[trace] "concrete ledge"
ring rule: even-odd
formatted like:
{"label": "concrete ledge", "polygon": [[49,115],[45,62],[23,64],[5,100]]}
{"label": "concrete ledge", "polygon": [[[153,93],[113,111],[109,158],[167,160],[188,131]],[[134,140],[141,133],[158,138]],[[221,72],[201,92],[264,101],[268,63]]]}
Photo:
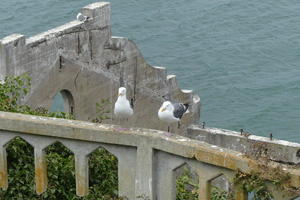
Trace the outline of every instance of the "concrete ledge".
{"label": "concrete ledge", "polygon": [[276,139],[271,140],[268,138],[254,135],[244,136],[237,132],[222,129],[212,128],[207,127],[204,129],[197,125],[191,125],[188,129],[188,136],[191,138],[221,147],[244,153],[251,154],[252,151],[257,151],[253,153],[257,153],[258,148],[263,148],[263,154],[269,158],[274,161],[292,164],[300,164],[300,144]]}
{"label": "concrete ledge", "polygon": [[4,46],[12,44],[15,46],[22,45],[26,44],[25,43],[25,36],[20,34],[14,34],[7,36],[0,40],[0,44]]}
{"label": "concrete ledge", "polygon": [[74,21],[72,21],[66,24],[47,31],[29,38],[26,41],[26,43],[29,47],[36,46],[41,43],[54,38],[59,37],[63,35],[72,33],[77,32],[78,32],[82,29],[82,25],[85,23],[76,20]]}

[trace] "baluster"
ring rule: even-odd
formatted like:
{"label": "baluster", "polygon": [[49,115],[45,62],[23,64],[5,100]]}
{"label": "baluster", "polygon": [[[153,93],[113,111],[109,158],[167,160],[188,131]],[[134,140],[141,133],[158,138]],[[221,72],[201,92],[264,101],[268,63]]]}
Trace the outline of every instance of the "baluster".
{"label": "baluster", "polygon": [[172,200],[176,199],[176,177],[175,170],[187,164],[186,160],[179,157],[176,157],[170,154],[162,152],[159,152],[157,155],[158,159],[156,161],[156,166],[155,170],[157,178],[157,189],[156,193],[157,195],[157,199],[168,199]]}
{"label": "baluster", "polygon": [[74,153],[75,159],[75,166],[76,186],[76,195],[82,197],[88,195],[89,191],[89,170],[88,157],[90,153],[91,153],[99,147],[99,144],[80,141],[63,140],[59,140]]}
{"label": "baluster", "polygon": [[34,159],[35,165],[35,189],[37,194],[39,195],[45,192],[47,189],[48,184],[47,167],[46,155],[44,151],[45,148],[55,142],[55,139],[42,136],[35,136],[33,137],[29,135],[24,134],[20,134],[20,136],[32,146],[34,147],[34,155],[35,161]]}
{"label": "baluster", "polygon": [[197,199],[202,200],[210,200],[211,191],[211,187],[210,183],[207,179],[199,178],[199,198]]}
{"label": "baluster", "polygon": [[5,146],[4,148],[1,144],[0,149],[0,188],[4,189],[5,191],[8,187],[8,183],[7,166],[7,160],[6,151]]}
{"label": "baluster", "polygon": [[47,189],[48,180],[47,175],[47,170],[46,157],[44,152],[42,148],[35,147],[34,149],[35,165],[35,179],[36,193],[39,195],[46,191]]}
{"label": "baluster", "polygon": [[4,132],[6,131],[0,131],[0,138],[1,136],[0,145],[0,188],[3,188],[1,189],[6,190],[8,187],[8,180],[7,163],[7,157],[6,148],[6,144],[16,136],[15,134]]}
{"label": "baluster", "polygon": [[138,146],[137,153],[137,162],[136,164],[137,168],[136,175],[136,186],[135,184],[136,191],[136,195],[134,196],[141,196],[143,195],[151,200],[153,200],[153,148],[146,144],[141,144]]}
{"label": "baluster", "polygon": [[76,153],[75,156],[75,161],[76,187],[76,194],[79,196],[85,196],[88,194],[89,190],[89,168],[87,155]]}
{"label": "baluster", "polygon": [[243,186],[237,185],[234,189],[235,195],[234,195],[236,200],[248,200],[248,193],[241,187]]}

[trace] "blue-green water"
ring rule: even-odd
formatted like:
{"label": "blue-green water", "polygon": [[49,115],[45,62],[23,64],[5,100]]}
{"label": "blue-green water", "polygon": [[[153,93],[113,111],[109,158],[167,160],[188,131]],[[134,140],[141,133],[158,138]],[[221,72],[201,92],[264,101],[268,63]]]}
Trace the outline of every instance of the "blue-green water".
{"label": "blue-green water", "polygon": [[[150,64],[160,66],[167,66],[169,73],[177,74],[178,80],[182,88],[191,88],[201,96],[202,106],[202,112],[201,119],[211,126],[235,130],[242,128],[260,135],[267,136],[271,131],[276,138],[300,142],[300,0],[253,0],[249,1],[231,0],[126,0],[112,0],[112,13],[113,35],[128,37],[136,42]],[[80,7],[95,1],[91,0],[0,0],[0,38],[12,33],[21,33],[29,36],[57,26],[74,19]]]}

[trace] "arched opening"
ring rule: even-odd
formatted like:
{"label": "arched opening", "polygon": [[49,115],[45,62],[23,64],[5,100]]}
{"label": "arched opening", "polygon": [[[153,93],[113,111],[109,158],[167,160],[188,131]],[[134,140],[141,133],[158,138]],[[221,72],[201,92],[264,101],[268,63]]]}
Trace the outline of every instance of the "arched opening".
{"label": "arched opening", "polygon": [[34,168],[34,149],[28,142],[23,139],[19,137],[16,137],[6,144],[7,159],[8,169],[8,178],[9,186],[7,190],[0,190],[0,199],[35,199],[39,197],[35,194],[34,185],[35,187],[34,176],[35,173]]}
{"label": "arched opening", "polygon": [[174,170],[175,174],[176,182],[176,200],[195,200],[199,199],[198,195],[199,183],[199,178],[198,174],[194,171],[192,169],[189,165],[185,163],[179,167]]}
{"label": "arched opening", "polygon": [[89,155],[89,192],[88,199],[98,199],[105,196],[108,199],[119,199],[118,196],[118,160],[116,156],[104,148],[99,147]]}
{"label": "arched opening", "polygon": [[210,184],[211,188],[210,195],[212,199],[217,200],[227,199],[229,200],[234,199],[233,194],[233,189],[232,191],[233,186],[232,185],[226,177],[222,174],[210,180]]}
{"label": "arched opening", "polygon": [[45,150],[47,161],[48,183],[48,188],[46,192],[42,194],[43,199],[77,199],[76,193],[75,172],[75,164],[74,153],[63,144],[60,142],[56,142],[46,148]]}
{"label": "arched opening", "polygon": [[74,99],[72,93],[67,90],[62,90],[56,94],[53,99],[53,102],[50,109],[51,112],[64,112],[69,113],[73,115],[74,115],[75,110],[74,109]]}

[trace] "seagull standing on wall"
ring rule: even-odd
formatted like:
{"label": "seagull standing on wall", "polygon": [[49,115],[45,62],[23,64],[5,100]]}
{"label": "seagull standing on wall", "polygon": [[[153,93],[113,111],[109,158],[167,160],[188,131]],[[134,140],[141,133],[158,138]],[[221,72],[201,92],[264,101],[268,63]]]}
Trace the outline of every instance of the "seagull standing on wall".
{"label": "seagull standing on wall", "polygon": [[133,115],[133,105],[127,100],[126,93],[126,88],[124,87],[120,87],[118,91],[118,98],[116,102],[115,101],[114,113],[116,117],[123,119],[128,118]]}
{"label": "seagull standing on wall", "polygon": [[78,13],[76,19],[77,17],[78,22],[79,21],[85,22],[88,18],[88,17],[83,15],[82,13]]}
{"label": "seagull standing on wall", "polygon": [[[164,101],[158,112],[158,115],[159,119],[170,124],[173,123],[178,122],[178,129],[180,126],[180,121],[182,117],[185,113],[188,113],[188,104],[176,103],[172,103],[169,101]],[[168,125],[168,132],[170,131],[170,127]]]}

